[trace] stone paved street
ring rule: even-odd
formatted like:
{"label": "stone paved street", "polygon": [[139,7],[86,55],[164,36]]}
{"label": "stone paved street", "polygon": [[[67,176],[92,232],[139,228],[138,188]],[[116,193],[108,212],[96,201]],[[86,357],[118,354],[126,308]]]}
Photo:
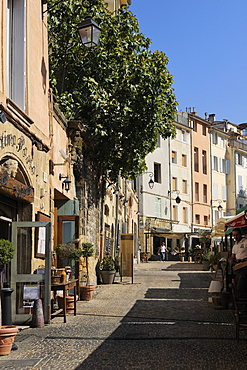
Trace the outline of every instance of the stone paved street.
{"label": "stone paved street", "polygon": [[134,285],[126,277],[121,284],[118,276],[114,285],[102,285],[97,288],[93,300],[89,302],[77,302],[78,313],[76,317],[69,315],[67,324],[63,323],[63,317],[57,317],[52,320],[51,324],[43,328],[30,328],[21,331],[16,338],[18,350],[0,358],[0,368],[7,369],[57,369],[73,369],[80,370],[94,369],[98,370],[105,369],[113,370],[118,369],[213,369],[222,370],[247,368],[247,358],[246,354],[247,342],[245,333],[241,333],[241,338],[238,344],[235,338],[234,316],[232,310],[216,310],[208,300],[207,290],[213,275],[206,271],[202,271],[202,265],[184,262],[161,262],[157,261],[135,265],[135,274]]}

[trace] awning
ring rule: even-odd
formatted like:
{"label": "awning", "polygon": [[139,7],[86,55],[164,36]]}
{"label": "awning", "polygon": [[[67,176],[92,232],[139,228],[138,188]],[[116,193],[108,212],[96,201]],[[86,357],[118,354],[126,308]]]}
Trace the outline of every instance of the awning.
{"label": "awning", "polygon": [[225,225],[227,221],[227,219],[225,218],[222,218],[218,219],[216,224],[213,228],[211,235],[213,237],[223,237],[225,234]]}
{"label": "awning", "polygon": [[243,211],[237,215],[228,220],[225,224],[228,227],[235,228],[247,227],[247,210],[246,210],[244,211]]}

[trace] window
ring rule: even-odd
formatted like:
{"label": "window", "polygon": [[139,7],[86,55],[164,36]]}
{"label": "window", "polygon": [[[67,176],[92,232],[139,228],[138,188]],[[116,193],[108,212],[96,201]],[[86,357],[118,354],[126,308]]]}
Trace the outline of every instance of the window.
{"label": "window", "polygon": [[172,152],[172,162],[173,164],[177,164],[177,152],[173,151]]}
{"label": "window", "polygon": [[197,201],[198,203],[199,199],[199,183],[197,182],[195,182],[195,201]]}
{"label": "window", "polygon": [[179,220],[178,219],[178,207],[174,205],[173,204],[172,215],[172,219],[175,221]]}
{"label": "window", "polygon": [[227,190],[226,186],[222,186],[222,200],[225,201],[227,200]]}
{"label": "window", "polygon": [[225,139],[222,137],[220,137],[220,145],[223,149],[225,146]]}
{"label": "window", "polygon": [[202,126],[202,135],[206,136],[206,126],[204,123]]}
{"label": "window", "polygon": [[193,129],[196,133],[197,131],[197,122],[196,121],[192,121],[193,123]]}
{"label": "window", "polygon": [[183,211],[182,215],[183,223],[188,223],[188,208],[187,207],[183,207]]}
{"label": "window", "polygon": [[213,184],[213,199],[218,199],[219,198],[218,193],[218,184]]}
{"label": "window", "polygon": [[235,153],[235,163],[238,165],[242,165],[242,155],[240,153],[236,152]]}
{"label": "window", "polygon": [[197,214],[195,216],[195,224],[200,224],[200,216],[201,215]]}
{"label": "window", "polygon": [[182,154],[182,166],[187,167],[187,156],[184,154]]}
{"label": "window", "polygon": [[218,171],[218,157],[214,156],[213,157],[213,169],[216,171]]}
{"label": "window", "polygon": [[185,194],[187,194],[187,180],[182,180],[182,192]]}
{"label": "window", "polygon": [[157,147],[160,148],[161,146],[161,138],[159,134],[157,137]]}
{"label": "window", "polygon": [[208,217],[206,216],[204,216],[204,226],[208,225]]}
{"label": "window", "polygon": [[207,159],[206,152],[204,149],[202,152],[202,162],[203,174],[207,174]]}
{"label": "window", "polygon": [[194,147],[194,171],[199,172],[199,163],[198,152],[198,148]]}
{"label": "window", "polygon": [[238,191],[240,194],[243,190],[243,186],[242,175],[238,175]]}
{"label": "window", "polygon": [[172,185],[171,183],[172,187],[172,190],[177,190],[177,178],[173,177],[172,178]]}
{"label": "window", "polygon": [[161,164],[157,163],[154,163],[154,182],[161,183]]}
{"label": "window", "polygon": [[162,199],[158,197],[156,197],[155,200],[155,216],[159,218],[163,217],[162,216]]}
{"label": "window", "polygon": [[182,140],[183,142],[187,142],[187,135],[186,131],[182,130]]}
{"label": "window", "polygon": [[205,184],[203,184],[203,202],[206,203],[207,203],[207,185]]}
{"label": "window", "polygon": [[213,144],[217,145],[218,143],[218,134],[215,132],[212,133],[212,138]]}
{"label": "window", "polygon": [[23,110],[25,110],[25,66],[26,62],[25,58],[26,42],[26,36],[25,32],[26,28],[26,0],[9,0],[7,12],[8,16],[8,32],[9,36],[8,45],[9,53],[8,60],[7,64],[9,65],[8,76],[9,97]]}

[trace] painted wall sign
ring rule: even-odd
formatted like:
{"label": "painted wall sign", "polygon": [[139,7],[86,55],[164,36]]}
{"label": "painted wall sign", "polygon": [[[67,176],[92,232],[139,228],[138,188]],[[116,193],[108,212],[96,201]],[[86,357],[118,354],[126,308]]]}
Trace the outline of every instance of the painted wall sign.
{"label": "painted wall sign", "polygon": [[26,145],[25,147],[25,139],[23,135],[22,134],[19,138],[15,135],[9,134],[5,131],[0,135],[0,149],[2,149],[6,147],[10,147],[14,150],[19,154],[21,154],[24,159],[25,157],[25,162],[30,170],[31,174],[35,174],[36,168],[33,164],[33,162],[32,158],[30,154],[28,154],[28,149]]}

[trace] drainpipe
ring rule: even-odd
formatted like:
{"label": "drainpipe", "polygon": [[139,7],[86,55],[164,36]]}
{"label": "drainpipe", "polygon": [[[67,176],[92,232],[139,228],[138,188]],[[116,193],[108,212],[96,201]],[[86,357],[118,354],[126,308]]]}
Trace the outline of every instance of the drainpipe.
{"label": "drainpipe", "polygon": [[104,239],[104,219],[105,201],[106,184],[106,180],[104,175],[102,178],[101,191],[101,211],[100,230],[100,245],[99,258],[101,261],[103,257]]}

